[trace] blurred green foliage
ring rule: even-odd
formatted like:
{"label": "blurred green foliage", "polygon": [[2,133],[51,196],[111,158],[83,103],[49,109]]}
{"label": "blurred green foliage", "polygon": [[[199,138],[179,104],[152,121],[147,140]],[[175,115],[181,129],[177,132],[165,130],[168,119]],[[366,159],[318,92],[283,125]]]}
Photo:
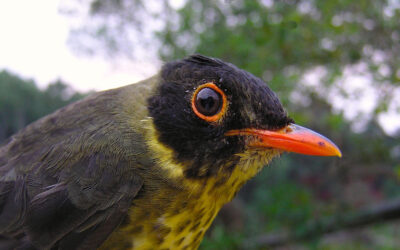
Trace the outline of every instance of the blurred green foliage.
{"label": "blurred green foliage", "polygon": [[70,103],[80,99],[85,95],[74,91],[65,83],[60,80],[50,83],[46,89],[42,90],[38,89],[34,82],[31,80],[25,80],[7,71],[0,71],[0,143],[7,138],[30,123],[45,115],[50,113]]}
{"label": "blurred green foliage", "polygon": [[[317,66],[323,73],[320,84],[313,90],[326,98],[333,89],[337,90],[335,94],[343,97],[356,99],[363,89],[354,91],[346,87],[341,79],[344,69],[362,70],[353,74],[363,74],[372,80],[370,88],[375,88],[379,94],[371,116],[376,116],[390,109],[400,109],[399,104],[393,102],[394,93],[400,84],[400,3],[392,0],[328,0],[324,1],[308,0],[284,0],[280,1],[264,0],[203,0],[193,1],[187,0],[177,7],[176,1],[136,0],[93,0],[83,3],[90,11],[85,23],[73,30],[73,41],[80,48],[103,48],[91,53],[105,53],[109,56],[141,57],[147,54],[140,51],[143,47],[138,45],[157,45],[149,48],[155,49],[163,60],[182,58],[196,52],[226,60],[264,79],[280,96],[284,104],[288,103],[293,91],[299,92],[299,83],[306,72],[313,72]],[[88,42],[89,37],[96,46]],[[156,34],[156,38],[148,34]]]}

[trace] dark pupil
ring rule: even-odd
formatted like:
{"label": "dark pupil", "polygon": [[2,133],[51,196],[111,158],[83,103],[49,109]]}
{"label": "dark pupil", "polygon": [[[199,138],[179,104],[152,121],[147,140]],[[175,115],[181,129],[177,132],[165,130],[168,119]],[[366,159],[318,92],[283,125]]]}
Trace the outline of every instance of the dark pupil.
{"label": "dark pupil", "polygon": [[220,111],[221,105],[221,95],[212,89],[210,88],[203,88],[197,93],[195,104],[198,111],[202,114],[207,116],[211,116],[216,114]]}

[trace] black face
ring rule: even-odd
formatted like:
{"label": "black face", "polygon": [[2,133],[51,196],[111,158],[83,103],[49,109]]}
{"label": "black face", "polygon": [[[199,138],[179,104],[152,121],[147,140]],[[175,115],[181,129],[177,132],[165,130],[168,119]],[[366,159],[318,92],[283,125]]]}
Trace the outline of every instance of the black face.
{"label": "black face", "polygon": [[[221,165],[227,168],[226,163],[231,164],[233,169],[235,162],[235,154],[241,152],[245,149],[245,143],[238,137],[228,137],[224,135],[228,130],[245,128],[272,129],[279,129],[293,122],[287,115],[277,97],[262,80],[243,70],[239,69],[233,65],[220,60],[199,55],[195,55],[183,60],[169,63],[164,66],[161,73],[161,82],[155,95],[148,100],[149,113],[153,120],[159,135],[159,141],[172,148],[176,153],[176,159],[181,162],[185,162],[188,167],[184,173],[189,177],[199,177],[212,175],[218,172]],[[211,88],[206,84],[212,84]],[[207,166],[206,171],[203,166]]]}

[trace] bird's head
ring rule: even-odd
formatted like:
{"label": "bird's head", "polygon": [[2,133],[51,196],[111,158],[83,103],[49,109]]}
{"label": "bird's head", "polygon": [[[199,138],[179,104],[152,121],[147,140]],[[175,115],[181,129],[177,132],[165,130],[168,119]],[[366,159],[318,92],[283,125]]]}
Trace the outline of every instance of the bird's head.
{"label": "bird's head", "polygon": [[328,139],[312,131],[294,124],[282,106],[276,94],[260,79],[247,72],[220,60],[199,55],[195,55],[186,59],[166,64],[163,68],[161,74],[161,80],[154,94],[148,101],[148,109],[157,133],[157,142],[172,152],[172,161],[180,164],[183,175],[187,178],[200,178],[214,176],[224,172],[231,172],[238,167],[242,168],[242,172],[249,172],[249,178],[265,165],[274,157],[285,151],[314,155],[341,155],[339,149]]}

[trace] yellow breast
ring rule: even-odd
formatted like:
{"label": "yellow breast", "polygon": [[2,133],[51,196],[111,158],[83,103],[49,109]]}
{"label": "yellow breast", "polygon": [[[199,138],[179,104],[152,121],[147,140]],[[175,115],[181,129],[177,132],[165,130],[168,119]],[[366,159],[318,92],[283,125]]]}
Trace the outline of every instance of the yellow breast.
{"label": "yellow breast", "polygon": [[192,180],[193,188],[186,188],[175,190],[165,187],[160,191],[145,194],[143,198],[136,200],[129,212],[129,223],[123,226],[116,232],[112,234],[110,238],[102,247],[106,249],[197,249],[206,231],[210,226],[215,217],[222,206],[233,198],[245,181],[241,171],[236,170],[227,176],[223,177],[219,176],[201,180]]}
{"label": "yellow breast", "polygon": [[[213,205],[205,196],[201,196],[196,199],[190,198],[183,199],[182,195],[174,198],[176,198],[176,202],[167,209],[164,213],[160,214],[156,212],[151,215],[146,222],[141,223],[140,230],[133,230],[129,226],[122,230],[132,230],[132,249],[197,249],[206,231],[211,224],[219,209],[215,203]],[[136,215],[142,213],[141,208],[133,208],[130,213],[132,216],[132,225],[137,224],[133,221],[142,221]]]}

